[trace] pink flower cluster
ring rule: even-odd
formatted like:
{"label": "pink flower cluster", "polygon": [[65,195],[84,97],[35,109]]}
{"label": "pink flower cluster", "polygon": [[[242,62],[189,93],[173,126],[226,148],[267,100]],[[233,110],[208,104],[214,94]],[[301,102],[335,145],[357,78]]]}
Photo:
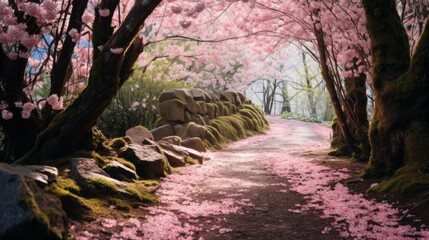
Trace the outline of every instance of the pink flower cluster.
{"label": "pink flower cluster", "polygon": [[61,96],[59,99],[58,95],[54,94],[53,94],[46,99],[47,103],[51,105],[53,110],[62,110],[63,108],[63,99]]}
{"label": "pink flower cluster", "polygon": [[32,111],[37,108],[36,104],[28,102],[22,105],[22,112],[21,114],[22,118],[27,119],[30,117]]}
{"label": "pink flower cluster", "polygon": [[[21,116],[23,119],[27,119],[30,118],[31,114],[32,111],[37,108],[37,105],[33,103],[29,102],[24,103],[24,104],[20,101],[16,102],[14,104],[16,108],[20,108],[22,109]],[[1,101],[0,104],[0,110],[2,110],[2,118],[5,120],[9,120],[13,118],[13,113],[7,109],[9,105],[4,101]]]}
{"label": "pink flower cluster", "polygon": [[71,37],[73,42],[77,43],[78,42],[80,38],[80,34],[77,29],[73,28],[74,29],[71,29],[68,33],[70,37]]}

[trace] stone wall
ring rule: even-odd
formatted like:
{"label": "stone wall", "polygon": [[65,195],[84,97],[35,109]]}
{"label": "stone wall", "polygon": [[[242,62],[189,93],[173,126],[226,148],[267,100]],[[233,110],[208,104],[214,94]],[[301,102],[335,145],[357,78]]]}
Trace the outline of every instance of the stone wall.
{"label": "stone wall", "polygon": [[268,121],[265,119],[264,114],[260,109],[255,106],[241,93],[229,91],[208,91],[200,89],[173,89],[162,92],[159,98],[159,109],[160,117],[157,121],[156,128],[151,131],[156,141],[168,136],[179,136],[184,140],[189,138],[200,137],[208,148],[220,149],[226,146],[227,143],[265,132],[269,127]]}

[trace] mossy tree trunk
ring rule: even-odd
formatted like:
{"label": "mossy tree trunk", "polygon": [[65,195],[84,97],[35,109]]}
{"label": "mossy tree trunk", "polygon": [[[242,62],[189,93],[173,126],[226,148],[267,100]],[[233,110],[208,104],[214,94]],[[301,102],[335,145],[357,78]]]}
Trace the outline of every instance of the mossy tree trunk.
{"label": "mossy tree trunk", "polygon": [[[136,52],[137,49],[142,50],[141,40],[137,35],[145,20],[162,0],[155,0],[151,1],[141,0],[136,2],[125,19],[122,24],[115,33],[111,30],[109,22],[111,19],[96,21],[100,16],[96,15],[96,20],[94,27],[94,43],[102,43],[103,50],[94,52],[94,63],[91,69],[87,87],[76,99],[72,104],[61,113],[55,117],[51,124],[38,136],[34,147],[18,162],[23,163],[42,163],[48,160],[57,158],[62,156],[73,150],[83,138],[87,137],[91,129],[95,124],[98,118],[116,95],[123,83],[129,75],[132,67],[140,52]],[[103,1],[102,4],[109,4],[100,8],[113,7],[112,3],[118,5],[119,1]],[[109,50],[113,48],[121,48],[125,51],[120,54],[114,54]],[[93,46],[100,46],[97,44]]]}
{"label": "mossy tree trunk", "polygon": [[[368,135],[369,128],[369,124],[367,112],[367,100],[368,100],[366,92],[366,74],[361,74],[357,77],[353,77],[344,79],[345,94],[343,102],[344,113],[346,116],[346,121],[351,134],[360,150],[360,153],[353,152],[341,131],[338,118],[335,118],[332,126],[333,128],[333,137],[331,142],[331,146],[333,149],[330,153],[330,155],[337,156],[349,156],[359,161],[365,162],[368,161],[370,154],[370,147]],[[355,65],[348,70],[358,69],[359,66]]]}
{"label": "mossy tree trunk", "polygon": [[[374,65],[373,70],[373,78],[375,97],[375,107],[370,129],[370,141],[372,149],[370,161],[365,172],[365,176],[390,176],[396,172],[394,178],[389,181],[396,190],[402,190],[415,178],[429,173],[429,79],[429,25],[426,24],[411,60],[409,54],[409,45],[406,32],[397,12],[394,0],[363,0],[367,19],[367,28],[371,39]],[[421,185],[424,181],[416,181],[416,185]]]}

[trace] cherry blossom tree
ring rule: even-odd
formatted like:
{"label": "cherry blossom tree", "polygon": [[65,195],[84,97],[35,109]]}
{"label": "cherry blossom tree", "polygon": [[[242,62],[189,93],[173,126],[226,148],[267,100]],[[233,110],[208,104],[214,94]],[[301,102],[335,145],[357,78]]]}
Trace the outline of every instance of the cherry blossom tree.
{"label": "cherry blossom tree", "polygon": [[[265,39],[265,47],[271,51],[285,45],[297,42],[304,46],[314,59],[319,62],[337,119],[339,128],[339,134],[353,151],[358,159],[365,160],[369,158],[369,147],[367,134],[368,130],[368,118],[366,112],[366,84],[372,80],[369,71],[371,64],[371,58],[367,33],[365,27],[365,19],[361,17],[363,13],[363,8],[360,1],[335,1],[325,0],[313,1],[302,0],[285,2],[275,1],[255,1],[248,5],[252,12],[243,25],[242,29],[252,29],[251,34],[269,36],[270,40]],[[344,84],[345,80],[354,84]]]}
{"label": "cherry blossom tree", "polygon": [[[74,149],[90,131],[98,117],[116,94],[120,87],[130,74],[133,66],[143,48],[139,33],[145,21],[161,1],[137,1],[131,5],[127,14],[121,18],[116,17],[120,1],[55,1],[49,0],[41,1],[1,1],[0,22],[2,28],[0,35],[0,65],[2,69],[0,73],[2,108],[2,117],[1,124],[4,135],[4,160],[10,162],[18,159],[26,153],[21,162],[39,163],[62,155]],[[63,107],[64,93],[74,84],[74,89],[83,87],[80,82],[85,75],[87,86],[80,94],[65,110],[58,113]],[[49,84],[49,96],[42,100],[35,98],[32,92],[42,85]],[[69,81],[75,73],[78,77],[75,82]],[[42,110],[38,109],[41,104],[45,106]],[[82,56],[86,61],[78,61]]]}
{"label": "cherry blossom tree", "polygon": [[[0,95],[2,116],[0,122],[4,136],[4,161],[13,162],[21,158],[21,162],[38,163],[67,154],[80,146],[91,134],[91,130],[97,119],[130,75],[135,62],[139,61],[142,68],[150,67],[145,61],[151,62],[164,57],[177,58],[187,71],[174,66],[175,77],[186,78],[195,83],[204,84],[202,76],[212,73],[215,80],[204,85],[214,84],[222,88],[239,87],[234,83],[247,80],[242,67],[244,62],[243,57],[235,54],[236,50],[213,47],[207,52],[207,45],[192,43],[194,50],[199,46],[200,51],[190,50],[189,43],[181,44],[178,50],[173,44],[150,56],[139,54],[151,44],[171,39],[196,38],[204,37],[219,31],[214,28],[223,24],[212,24],[210,29],[202,27],[208,19],[214,19],[210,12],[205,10],[210,7],[217,14],[235,3],[223,1],[204,4],[202,1],[185,2],[179,6],[175,1],[155,1],[101,0],[75,1],[36,0],[32,1],[1,1],[0,22],[2,29],[0,33],[0,65],[2,69],[0,73],[1,89]],[[197,75],[191,68],[203,68]],[[206,29],[205,35],[200,35],[201,31],[193,31],[197,29]],[[202,43],[214,41],[199,40]]]}

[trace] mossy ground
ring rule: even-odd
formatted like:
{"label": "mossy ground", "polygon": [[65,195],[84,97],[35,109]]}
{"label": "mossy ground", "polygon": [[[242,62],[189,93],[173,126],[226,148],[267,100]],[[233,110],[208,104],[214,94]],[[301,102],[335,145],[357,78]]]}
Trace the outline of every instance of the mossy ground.
{"label": "mossy ground", "polygon": [[[78,221],[84,221],[93,220],[101,217],[106,218],[110,217],[112,218],[137,216],[141,214],[137,207],[144,205],[157,203],[158,201],[153,193],[159,184],[157,180],[141,180],[124,183],[126,186],[123,190],[118,191],[119,187],[115,183],[109,182],[104,179],[100,178],[93,179],[87,186],[80,186],[72,179],[68,177],[70,171],[68,167],[70,158],[75,157],[86,157],[95,159],[97,163],[101,168],[111,161],[117,161],[132,169],[136,169],[134,165],[126,160],[118,157],[113,154],[105,156],[93,151],[80,151],[58,161],[59,173],[56,184],[51,185],[47,190],[60,198],[64,210],[69,218]],[[110,142],[124,142],[128,145],[127,139],[122,139],[118,141],[115,140]],[[165,171],[172,172],[172,169],[169,168]]]}
{"label": "mossy ground", "polygon": [[381,182],[377,186],[373,187],[368,190],[369,193],[376,192],[381,193],[386,192],[390,192],[397,193],[401,195],[412,195],[412,194],[424,191],[429,191],[429,175],[427,171],[428,166],[424,164],[408,164],[401,168],[396,172],[394,176]]}
{"label": "mossy ground", "polygon": [[56,184],[51,185],[47,190],[60,198],[64,210],[69,218],[80,221],[90,221],[101,217],[105,218],[132,217],[138,217],[141,213],[138,206],[158,203],[157,199],[152,192],[158,187],[159,182],[155,180],[140,180],[128,183],[125,189],[129,194],[120,194],[117,192],[118,186],[115,185],[102,179],[95,179],[93,182],[96,188],[88,192],[88,189],[79,187],[74,180],[65,176],[60,176]]}

